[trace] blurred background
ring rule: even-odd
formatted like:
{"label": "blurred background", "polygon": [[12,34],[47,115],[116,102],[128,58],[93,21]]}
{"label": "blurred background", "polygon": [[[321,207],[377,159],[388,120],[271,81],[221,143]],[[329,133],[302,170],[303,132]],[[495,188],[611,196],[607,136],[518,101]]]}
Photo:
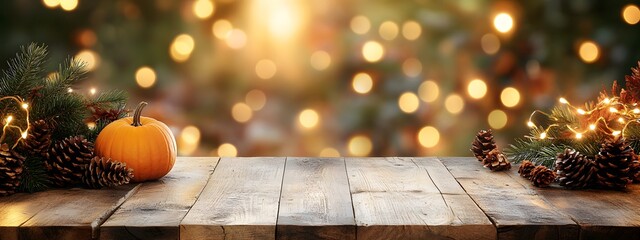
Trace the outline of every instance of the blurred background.
{"label": "blurred background", "polygon": [[503,147],[529,131],[525,124],[530,113],[536,109],[549,110],[561,96],[576,104],[595,99],[599,91],[610,87],[613,80],[623,81],[640,59],[640,10],[634,1],[608,1],[586,0],[565,1],[417,0],[397,1],[324,0],[316,1],[276,0],[115,0],[111,1],[69,0],[12,0],[0,2],[0,59],[3,65],[23,46],[35,41],[49,46],[51,71],[70,54],[87,62],[90,74],[79,91],[126,90],[129,94],[129,109],[142,100],[150,103],[143,114],[165,122],[173,131],[178,141],[179,155],[208,156],[469,156],[470,143],[479,129],[493,128],[499,145]]}

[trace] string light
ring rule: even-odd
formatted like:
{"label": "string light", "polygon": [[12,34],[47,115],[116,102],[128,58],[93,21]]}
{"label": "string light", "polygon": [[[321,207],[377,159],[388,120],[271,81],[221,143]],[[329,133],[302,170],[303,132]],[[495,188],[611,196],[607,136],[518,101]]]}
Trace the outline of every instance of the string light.
{"label": "string light", "polygon": [[30,129],[29,110],[29,104],[23,101],[20,97],[14,96],[7,96],[0,98],[0,102],[2,101],[9,100],[13,101],[18,104],[25,113],[26,128],[22,129],[19,125],[13,125],[15,119],[14,115],[9,114],[5,119],[5,123],[2,129],[2,134],[0,137],[0,143],[3,143],[8,134],[9,130],[17,130],[20,134],[21,138],[18,138],[14,144],[11,148],[15,148],[19,143],[22,139],[26,139],[28,136],[28,130]]}

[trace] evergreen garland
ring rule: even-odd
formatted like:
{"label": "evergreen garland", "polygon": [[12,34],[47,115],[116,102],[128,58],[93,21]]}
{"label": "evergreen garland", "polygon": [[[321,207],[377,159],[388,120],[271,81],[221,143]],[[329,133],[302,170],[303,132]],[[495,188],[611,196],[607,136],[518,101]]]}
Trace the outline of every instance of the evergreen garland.
{"label": "evergreen garland", "polygon": [[[47,76],[47,72],[43,66],[48,55],[47,46],[33,43],[25,47],[21,47],[20,52],[16,54],[14,58],[8,61],[8,68],[2,72],[0,79],[0,96],[15,96],[23,99],[29,104],[30,114],[30,123],[41,119],[52,123],[52,141],[62,140],[67,137],[81,135],[86,136],[89,141],[93,142],[101,130],[112,121],[125,116],[129,112],[124,109],[127,97],[123,91],[106,91],[93,96],[85,96],[74,91],[74,86],[84,80],[87,74],[85,63],[69,58],[59,65],[57,70],[54,74]],[[49,183],[42,157],[34,153],[19,152],[26,157],[25,170],[22,175],[20,191],[33,192],[48,189]],[[0,114],[12,113],[18,119],[25,119],[25,114],[18,110],[19,106],[5,102],[0,102]],[[107,117],[96,115],[97,112],[114,112],[114,116]],[[11,135],[6,141],[16,141],[20,136]],[[88,128],[87,122],[94,122],[96,127]]]}

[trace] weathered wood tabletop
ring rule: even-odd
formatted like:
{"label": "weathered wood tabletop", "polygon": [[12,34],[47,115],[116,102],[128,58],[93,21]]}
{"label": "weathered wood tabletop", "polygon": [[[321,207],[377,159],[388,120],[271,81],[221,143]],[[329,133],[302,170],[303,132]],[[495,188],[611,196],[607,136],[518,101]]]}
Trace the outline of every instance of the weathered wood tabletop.
{"label": "weathered wood tabletop", "polygon": [[101,190],[71,189],[54,190],[32,194],[18,194],[0,199],[0,240],[27,239],[638,239],[640,235],[640,186],[631,185],[628,191],[582,190],[565,190],[555,186],[545,189],[537,188],[518,176],[515,168],[505,172],[492,172],[485,169],[473,158],[398,157],[376,158],[300,158],[296,157],[216,158],[179,158],[173,170],[161,180]]}

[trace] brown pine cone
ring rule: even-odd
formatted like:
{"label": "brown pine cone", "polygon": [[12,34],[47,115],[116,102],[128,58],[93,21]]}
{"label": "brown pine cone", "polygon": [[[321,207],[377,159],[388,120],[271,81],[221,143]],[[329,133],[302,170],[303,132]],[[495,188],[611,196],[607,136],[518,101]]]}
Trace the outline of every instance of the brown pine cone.
{"label": "brown pine cone", "polygon": [[522,177],[529,179],[531,178],[531,171],[536,167],[535,164],[528,160],[524,160],[520,165],[518,172]]}
{"label": "brown pine cone", "polygon": [[128,184],[133,176],[133,170],[126,167],[126,163],[117,162],[107,158],[94,157],[85,171],[82,180],[85,185],[91,188],[113,187],[121,185]]}
{"label": "brown pine cone", "polygon": [[22,141],[22,148],[26,151],[35,155],[43,155],[49,148],[51,144],[52,140],[52,127],[47,121],[43,120],[38,120],[30,124],[31,125],[26,139]]}
{"label": "brown pine cone", "polygon": [[629,145],[622,137],[613,137],[615,138],[607,139],[603,144],[595,160],[596,174],[596,181],[599,186],[607,188],[620,189],[626,188],[627,184],[631,183],[632,180],[629,175],[631,171],[630,167],[632,162],[637,158],[633,150]]}
{"label": "brown pine cone", "polygon": [[491,129],[487,130],[480,130],[477,134],[472,143],[471,151],[478,160],[478,161],[482,161],[486,158],[490,151],[497,149]]}
{"label": "brown pine cone", "polygon": [[82,136],[74,136],[76,137],[65,138],[65,139],[54,144],[45,154],[45,165],[52,184],[59,187],[70,186],[80,183],[86,167],[87,167],[93,157],[94,151],[94,145]]}
{"label": "brown pine cone", "polygon": [[507,170],[511,168],[511,163],[507,160],[506,156],[496,149],[495,149],[491,151],[490,151],[487,156],[483,161],[483,163],[484,167],[489,169],[493,171],[498,171]]}
{"label": "brown pine cone", "polygon": [[10,149],[7,144],[1,144],[0,147],[0,196],[7,196],[12,194],[16,192],[16,189],[20,186],[21,178],[24,166],[24,162],[25,158],[16,152]]}
{"label": "brown pine cone", "polygon": [[640,163],[636,157],[636,160],[633,161],[630,166],[629,175],[633,183],[639,183],[640,181]]}
{"label": "brown pine cone", "polygon": [[555,179],[556,178],[556,174],[545,166],[539,165],[541,166],[536,166],[531,172],[531,180],[534,186],[539,187],[546,187],[550,185]]}
{"label": "brown pine cone", "polygon": [[568,148],[557,155],[556,164],[556,173],[558,176],[559,185],[562,186],[573,189],[587,187],[592,184],[593,177],[596,170],[592,161],[577,151]]}

